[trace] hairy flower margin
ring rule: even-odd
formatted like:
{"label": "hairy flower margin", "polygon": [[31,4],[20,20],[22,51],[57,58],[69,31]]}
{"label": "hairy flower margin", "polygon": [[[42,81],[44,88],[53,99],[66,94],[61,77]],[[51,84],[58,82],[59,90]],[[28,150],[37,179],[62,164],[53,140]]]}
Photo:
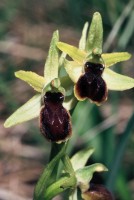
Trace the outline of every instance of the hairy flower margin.
{"label": "hairy flower margin", "polygon": [[[33,97],[27,102],[13,113],[6,121],[4,125],[7,128],[26,121],[30,120],[39,116],[41,107],[41,101],[42,97],[46,92],[51,90],[53,80],[58,79],[58,87],[56,80],[54,87],[65,95],[65,99],[63,105],[67,110],[71,110],[77,103],[76,98],[79,100],[85,100],[79,98],[75,89],[73,93],[73,87],[75,88],[78,80],[84,73],[84,64],[88,61],[95,63],[99,63],[104,65],[104,71],[102,77],[106,83],[107,89],[112,90],[116,90],[120,91],[132,88],[134,87],[134,79],[117,73],[109,69],[110,66],[118,62],[128,60],[131,56],[128,52],[114,53],[102,53],[103,31],[102,21],[101,16],[97,11],[93,16],[93,18],[88,32],[88,23],[86,22],[83,29],[81,38],[79,44],[79,48],[69,45],[65,43],[59,42],[59,35],[58,31],[55,31],[52,38],[48,55],[44,68],[44,77],[30,71],[21,71],[15,72],[15,76],[26,82],[33,87],[37,94]],[[67,53],[74,61],[69,61],[65,58]],[[63,52],[59,58],[59,53],[58,48]],[[67,73],[62,69],[65,68]],[[99,102],[94,102],[97,104]]]}

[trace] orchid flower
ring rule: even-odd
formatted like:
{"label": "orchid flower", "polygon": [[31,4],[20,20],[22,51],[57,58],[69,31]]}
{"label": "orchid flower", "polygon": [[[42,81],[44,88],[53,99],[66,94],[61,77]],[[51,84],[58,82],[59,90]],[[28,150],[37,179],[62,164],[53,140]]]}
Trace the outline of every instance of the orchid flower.
{"label": "orchid flower", "polygon": [[108,90],[115,90],[120,91],[129,89],[134,87],[134,79],[117,73],[110,69],[109,67],[119,62],[128,60],[132,56],[126,52],[106,53],[102,53],[103,33],[103,29],[101,16],[97,11],[93,16],[92,22],[88,33],[88,23],[85,24],[83,30],[81,38],[79,44],[79,48],[70,45],[62,42],[58,42],[57,45],[60,50],[67,54],[71,57],[73,61],[66,60],[64,65],[67,72],[70,78],[74,83],[74,94],[77,99],[81,101],[87,98],[98,105],[107,100]]}

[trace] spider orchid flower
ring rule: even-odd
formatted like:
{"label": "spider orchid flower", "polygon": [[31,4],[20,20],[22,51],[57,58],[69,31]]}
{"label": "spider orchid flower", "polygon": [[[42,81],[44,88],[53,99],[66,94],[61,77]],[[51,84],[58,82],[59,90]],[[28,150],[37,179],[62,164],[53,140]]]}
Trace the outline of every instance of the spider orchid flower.
{"label": "spider orchid flower", "polygon": [[99,105],[107,100],[108,90],[115,90],[120,91],[129,89],[134,87],[134,79],[117,73],[110,69],[109,67],[119,62],[128,60],[132,56],[126,52],[106,53],[102,53],[103,31],[102,21],[101,16],[97,11],[93,16],[92,22],[88,33],[88,23],[85,24],[83,30],[81,38],[79,44],[79,48],[70,45],[62,42],[58,42],[57,45],[60,50],[67,54],[71,57],[73,61],[65,60],[65,68],[70,78],[74,83],[74,94],[77,99],[81,101],[87,98],[92,102],[97,103],[95,104]]}
{"label": "spider orchid flower", "polygon": [[46,138],[48,140],[52,142],[56,142],[60,143],[66,140],[71,136],[72,130],[70,119],[70,115],[68,111],[72,106],[74,100],[74,96],[69,98],[67,96],[65,100],[65,91],[64,87],[67,80],[67,78],[58,78],[59,69],[62,64],[60,61],[64,60],[64,54],[59,59],[59,53],[58,49],[56,45],[59,40],[59,34],[56,30],[53,35],[47,59],[45,64],[44,71],[44,77],[30,71],[22,71],[22,70],[15,72],[15,76],[20,79],[28,83],[38,93],[34,96],[27,102],[15,111],[5,122],[4,126],[7,128],[27,121],[40,116],[40,128],[41,132]]}

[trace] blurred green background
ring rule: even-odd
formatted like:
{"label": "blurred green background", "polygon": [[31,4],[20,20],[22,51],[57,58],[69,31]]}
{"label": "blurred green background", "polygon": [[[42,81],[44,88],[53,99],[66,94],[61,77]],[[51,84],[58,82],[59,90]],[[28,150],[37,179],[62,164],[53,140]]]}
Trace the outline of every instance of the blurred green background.
{"label": "blurred green background", "polygon": [[[102,14],[104,29],[104,52],[121,51],[127,51],[132,54],[132,58],[128,61],[123,63],[119,63],[115,70],[123,74],[125,74],[134,78],[134,55],[133,47],[134,45],[134,1],[122,0],[65,0],[48,0],[32,0],[28,1],[24,0],[1,0],[0,3],[0,200],[28,200],[32,199],[33,188],[42,170],[45,163],[47,163],[50,150],[50,145],[41,135],[39,131],[38,119],[19,125],[9,129],[4,129],[3,124],[6,118],[21,105],[27,101],[34,93],[32,89],[25,83],[15,78],[14,72],[18,70],[31,70],[43,76],[43,68],[53,31],[59,28],[60,34],[60,40],[77,46],[85,20],[90,22],[94,12],[98,11]],[[87,101],[78,103],[72,117],[73,127],[73,134],[68,151],[71,155],[78,150],[88,146],[95,148],[95,152],[89,163],[102,162],[109,168],[109,172],[105,173],[101,175],[95,174],[92,182],[104,184],[112,191],[117,200],[134,200],[134,120],[133,111],[134,89],[121,92],[110,91],[108,101],[103,105],[98,107]],[[61,196],[54,199],[61,199]]]}

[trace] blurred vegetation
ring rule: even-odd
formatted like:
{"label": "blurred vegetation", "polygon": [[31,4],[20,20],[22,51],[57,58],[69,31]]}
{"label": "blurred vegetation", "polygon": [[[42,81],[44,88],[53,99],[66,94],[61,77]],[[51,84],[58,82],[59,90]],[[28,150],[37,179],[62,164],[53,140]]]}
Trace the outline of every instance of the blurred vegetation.
{"label": "blurred vegetation", "polygon": [[[37,120],[9,129],[5,130],[3,127],[4,120],[20,105],[32,96],[32,90],[24,83],[18,80],[14,76],[14,72],[21,69],[34,71],[43,75],[43,68],[49,45],[52,33],[56,29],[60,29],[61,40],[74,45],[78,45],[78,41],[85,21],[91,21],[92,16],[95,11],[99,11],[102,15],[104,27],[104,51],[128,51],[132,54],[133,58],[129,61],[118,65],[117,71],[118,71],[133,77],[134,72],[133,65],[134,58],[133,54],[134,38],[134,4],[133,0],[129,1],[125,0],[109,0],[105,1],[91,0],[56,0],[58,1],[51,0],[47,1],[41,0],[22,1],[18,0],[1,0],[0,3],[0,100],[0,135],[1,139],[0,148],[0,154],[1,158],[0,162],[1,174],[0,188],[10,188],[11,191],[15,191],[9,186],[9,182],[5,183],[5,176],[10,175],[22,170],[23,176],[27,176],[23,171],[26,167],[30,169],[32,164],[32,168],[39,169],[37,174],[32,173],[30,180],[25,179],[25,183],[30,184],[32,188],[28,193],[26,184],[25,191],[21,192],[21,184],[19,184],[17,194],[24,196],[25,199],[32,196],[33,187],[38,178],[43,164],[47,161],[50,149],[48,142],[44,140],[39,132]],[[130,200],[134,199],[134,129],[133,102],[134,96],[133,89],[129,91],[119,92],[110,91],[108,101],[103,105],[98,107],[88,102],[79,102],[73,113],[72,119],[73,123],[73,136],[68,150],[71,155],[77,150],[89,146],[95,148],[95,154],[89,162],[102,162],[109,168],[109,172],[101,176],[95,175],[92,182],[105,184],[112,190],[118,200]],[[19,160],[19,165],[13,169],[14,165],[11,160],[16,160],[16,166]],[[2,198],[0,190],[0,200]],[[16,143],[12,144],[14,140]],[[13,199],[11,197],[6,199]]]}

